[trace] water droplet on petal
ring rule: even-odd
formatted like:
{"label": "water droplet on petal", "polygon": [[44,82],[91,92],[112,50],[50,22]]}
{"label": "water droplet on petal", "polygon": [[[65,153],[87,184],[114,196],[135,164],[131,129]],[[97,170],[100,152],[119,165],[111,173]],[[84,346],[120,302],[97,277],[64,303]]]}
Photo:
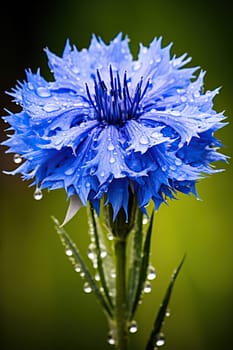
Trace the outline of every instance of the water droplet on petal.
{"label": "water droplet on petal", "polygon": [[170,170],[175,171],[176,170],[176,166],[173,164],[169,166]]}
{"label": "water droplet on petal", "polygon": [[180,111],[174,110],[170,112],[171,115],[175,116],[179,116],[182,114],[179,112]]}
{"label": "water droplet on petal", "polygon": [[159,56],[157,56],[155,60],[157,62],[155,63],[160,63],[161,61],[161,57]]}
{"label": "water droplet on petal", "polygon": [[115,149],[114,145],[111,143],[110,143],[107,148],[110,152],[111,151]]}
{"label": "water droplet on petal", "polygon": [[30,90],[34,90],[34,88],[31,82],[28,82],[28,87]]}
{"label": "water droplet on petal", "polygon": [[111,164],[115,163],[116,159],[113,157],[112,156],[109,160],[110,165]]}
{"label": "water droplet on petal", "polygon": [[73,254],[72,250],[68,248],[68,249],[65,250],[65,254],[69,257],[73,255]]}
{"label": "water droplet on petal", "polygon": [[133,70],[136,71],[140,69],[141,67],[141,62],[137,61],[133,64]]}
{"label": "water droplet on petal", "polygon": [[14,163],[19,164],[21,163],[23,159],[21,155],[17,154],[14,154],[13,159]]}
{"label": "water droplet on petal", "polygon": [[165,338],[163,334],[164,333],[160,333],[156,342],[156,346],[158,346],[159,347],[164,345],[165,343]]}
{"label": "water droplet on petal", "polygon": [[137,332],[138,330],[138,326],[136,321],[134,319],[129,327],[129,333],[133,334]]}
{"label": "water droplet on petal", "polygon": [[92,175],[94,175],[95,171],[96,173],[96,168],[94,167],[93,166],[90,170],[89,174]]}
{"label": "water droplet on petal", "polygon": [[92,291],[92,290],[88,282],[85,282],[83,288],[83,289],[85,293],[91,293]]}
{"label": "water droplet on petal", "polygon": [[37,89],[37,93],[40,97],[44,97],[44,98],[52,96],[51,95],[51,93],[48,88],[42,87],[38,87]]}
{"label": "water droplet on petal", "polygon": [[151,135],[152,138],[157,139],[159,137],[159,133],[155,131],[155,133],[154,131]]}
{"label": "water droplet on petal", "polygon": [[167,166],[165,165],[164,164],[161,168],[161,169],[164,173],[167,169]]}
{"label": "water droplet on petal", "polygon": [[187,101],[187,97],[185,96],[181,96],[180,98],[181,102],[186,102]]}
{"label": "water droplet on petal", "polygon": [[178,166],[182,164],[182,160],[178,158],[175,159],[175,164]]}
{"label": "water droplet on petal", "polygon": [[43,106],[44,111],[49,112],[53,112],[59,110],[60,108],[58,105],[50,103],[47,104]]}
{"label": "water droplet on petal", "polygon": [[78,67],[74,65],[74,66],[71,67],[71,70],[74,71],[72,72],[76,74],[80,72],[79,71]]}
{"label": "water droplet on petal", "polygon": [[33,195],[33,196],[35,200],[41,200],[43,196],[43,195],[42,191],[38,188],[37,187]]}
{"label": "water droplet on petal", "polygon": [[144,288],[144,293],[149,294],[150,293],[152,289],[151,284],[149,281],[146,281]]}
{"label": "water droplet on petal", "polygon": [[69,168],[64,172],[66,176],[67,175],[72,175],[74,171],[74,169],[70,168]]}
{"label": "water droplet on petal", "polygon": [[149,140],[147,136],[143,135],[142,137],[141,135],[139,142],[143,145],[148,145],[149,144]]}
{"label": "water droplet on petal", "polygon": [[150,280],[150,281],[155,279],[156,277],[156,272],[154,267],[150,265],[148,269],[147,279]]}

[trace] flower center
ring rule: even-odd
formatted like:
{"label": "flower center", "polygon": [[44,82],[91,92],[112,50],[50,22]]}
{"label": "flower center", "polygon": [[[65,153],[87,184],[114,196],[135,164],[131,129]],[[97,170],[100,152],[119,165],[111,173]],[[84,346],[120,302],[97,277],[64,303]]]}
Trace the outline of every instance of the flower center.
{"label": "flower center", "polygon": [[117,125],[123,125],[127,120],[132,119],[137,119],[142,112],[142,107],[141,109],[140,103],[146,92],[148,88],[149,84],[149,79],[144,89],[142,89],[143,77],[138,84],[137,84],[133,95],[130,97],[129,84],[129,80],[127,77],[127,73],[125,72],[122,83],[121,82],[118,71],[114,77],[111,65],[110,68],[110,88],[108,89],[105,83],[102,79],[100,74],[97,69],[97,77],[94,78],[94,94],[95,95],[91,96],[90,91],[87,84],[86,87],[87,94],[89,100],[94,108],[95,116],[100,122]]}

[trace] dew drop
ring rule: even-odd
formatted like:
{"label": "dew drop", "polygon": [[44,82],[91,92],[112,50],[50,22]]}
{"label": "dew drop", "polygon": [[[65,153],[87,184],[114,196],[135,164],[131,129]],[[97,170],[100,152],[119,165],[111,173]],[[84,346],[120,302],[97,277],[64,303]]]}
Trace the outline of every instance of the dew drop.
{"label": "dew drop", "polygon": [[76,272],[80,273],[81,272],[81,268],[79,264],[76,264],[74,268]]}
{"label": "dew drop", "polygon": [[171,315],[171,313],[169,309],[167,309],[165,315],[166,317],[170,317]]}
{"label": "dew drop", "polygon": [[112,233],[108,233],[107,238],[109,238],[107,239],[111,241],[115,238],[114,237]]}
{"label": "dew drop", "polygon": [[151,65],[155,62],[154,61],[152,58],[149,62],[150,66]]}
{"label": "dew drop", "polygon": [[71,70],[74,72],[72,73],[78,74],[79,72],[79,71],[78,67],[74,65],[74,66],[71,67]]}
{"label": "dew drop", "polygon": [[129,327],[129,333],[133,334],[137,332],[138,330],[138,326],[136,321],[134,319]]}
{"label": "dew drop", "polygon": [[28,87],[30,90],[34,90],[34,88],[31,82],[28,83]]}
{"label": "dew drop", "polygon": [[100,175],[102,177],[106,176],[104,175],[106,174],[102,171]]}
{"label": "dew drop", "polygon": [[148,223],[148,219],[147,216],[145,216],[142,221],[142,224],[145,225]]}
{"label": "dew drop", "polygon": [[87,256],[88,254],[88,258],[91,260],[94,260],[96,258],[95,249],[95,245],[91,243],[89,246]]}
{"label": "dew drop", "polygon": [[58,105],[50,103],[47,104],[43,106],[44,111],[49,112],[53,112],[59,110],[60,108]]}
{"label": "dew drop", "polygon": [[144,288],[144,293],[149,294],[150,293],[152,289],[151,284],[149,281],[146,281]]}
{"label": "dew drop", "polygon": [[147,136],[143,135],[143,137],[142,135],[139,141],[142,145],[148,145],[149,144],[149,140]]}
{"label": "dew drop", "polygon": [[134,71],[138,71],[141,67],[141,63],[138,61],[134,63],[133,68]]}
{"label": "dew drop", "polygon": [[116,274],[115,270],[112,270],[111,272],[111,276],[112,278],[116,278]]}
{"label": "dew drop", "polygon": [[90,188],[91,186],[90,182],[86,182],[85,186],[87,187],[85,188]]}
{"label": "dew drop", "polygon": [[100,254],[100,255],[102,259],[106,257],[107,255],[107,251],[106,250],[102,250]]}
{"label": "dew drop", "polygon": [[187,101],[187,97],[185,96],[181,96],[180,98],[181,102],[186,102]]}
{"label": "dew drop", "polygon": [[17,154],[14,154],[13,159],[14,163],[16,164],[20,164],[22,162],[23,158],[22,159],[21,155]]}
{"label": "dew drop", "polygon": [[112,334],[112,332],[109,332],[107,342],[108,340],[108,344],[113,345],[115,345],[115,340]]}
{"label": "dew drop", "polygon": [[111,164],[115,163],[116,161],[117,160],[113,157],[110,157],[109,162]]}
{"label": "dew drop", "polygon": [[115,149],[114,145],[111,143],[110,143],[107,148],[110,152],[111,151]]}
{"label": "dew drop", "polygon": [[92,290],[88,282],[85,282],[83,288],[84,292],[87,293],[87,294],[92,292]]}
{"label": "dew drop", "polygon": [[69,257],[73,255],[73,254],[72,250],[68,248],[68,249],[65,250],[65,254]]}
{"label": "dew drop", "polygon": [[182,114],[179,112],[180,111],[174,110],[170,112],[171,115],[175,116],[179,116]]}
{"label": "dew drop", "polygon": [[156,272],[154,267],[150,265],[148,269],[147,279],[150,281],[155,279],[156,277]]}
{"label": "dew drop", "polygon": [[37,90],[37,94],[41,97],[45,97],[43,98],[49,97],[51,96],[51,92],[49,91],[50,90],[44,87],[38,87]]}
{"label": "dew drop", "polygon": [[95,274],[95,279],[96,281],[100,281],[100,276],[98,272]]}
{"label": "dew drop", "polygon": [[177,170],[176,169],[176,166],[173,164],[169,166],[169,169],[173,171]]}
{"label": "dew drop", "polygon": [[161,58],[162,57],[158,56],[155,61],[157,62],[155,63],[160,63],[161,62]]}
{"label": "dew drop", "polygon": [[38,188],[37,187],[33,195],[33,196],[35,200],[41,200],[43,196],[43,195],[42,191]]}
{"label": "dew drop", "polygon": [[156,346],[158,346],[159,347],[164,345],[165,343],[165,338],[163,334],[164,333],[160,333],[156,342]]}
{"label": "dew drop", "polygon": [[94,167],[93,166],[90,170],[89,174],[92,175],[94,175],[95,171],[96,173],[96,168]]}
{"label": "dew drop", "polygon": [[69,168],[64,172],[66,176],[67,175],[72,175],[74,171],[74,169],[70,168]]}
{"label": "dew drop", "polygon": [[153,132],[151,135],[152,138],[157,139],[158,137],[158,132]]}
{"label": "dew drop", "polygon": [[175,159],[175,164],[178,166],[182,164],[182,160],[178,158]]}
{"label": "dew drop", "polygon": [[165,165],[164,164],[161,168],[161,169],[164,173],[167,169],[167,166]]}

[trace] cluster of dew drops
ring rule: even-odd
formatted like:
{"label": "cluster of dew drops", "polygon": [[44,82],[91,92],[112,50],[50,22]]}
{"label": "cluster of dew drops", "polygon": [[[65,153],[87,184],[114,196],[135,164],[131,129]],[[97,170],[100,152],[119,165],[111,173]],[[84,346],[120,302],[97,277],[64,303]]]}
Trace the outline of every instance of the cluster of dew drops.
{"label": "cluster of dew drops", "polygon": [[[79,273],[82,278],[85,278],[85,275],[80,266],[76,261],[73,256],[73,251],[67,245],[63,239],[61,239],[62,243],[65,247],[65,253],[73,265],[75,272]],[[147,278],[144,285],[143,293],[147,294],[151,293],[152,289],[152,282],[156,277],[156,271],[153,265],[149,265],[148,269]],[[97,257],[95,252],[96,248],[95,244],[91,238],[91,242],[89,245],[87,253],[88,258],[92,261],[94,269],[97,269]],[[154,350],[156,350],[165,344],[165,338],[163,333],[159,333]],[[135,334],[138,330],[138,325],[136,321],[132,320],[129,326],[128,330],[130,334]],[[43,198],[43,194],[40,188],[36,188],[34,192],[33,196],[35,200],[40,200]],[[92,292],[92,289],[88,282],[86,281],[83,286],[83,291],[88,294]],[[111,330],[108,335],[108,339],[107,340],[110,345],[115,345],[115,340]],[[14,154],[14,162],[19,165],[24,159],[18,154]],[[101,247],[101,258],[103,259],[107,256],[107,252],[104,247]],[[100,282],[100,277],[97,271],[94,278],[96,282]],[[114,240],[112,234],[108,234],[107,238],[110,241]],[[147,217],[144,217],[143,221],[143,225],[147,225],[148,221]],[[115,271],[111,271],[111,277],[114,279],[116,275]],[[167,310],[166,317],[170,317],[170,312],[171,311]],[[92,233],[91,236],[92,239]]]}

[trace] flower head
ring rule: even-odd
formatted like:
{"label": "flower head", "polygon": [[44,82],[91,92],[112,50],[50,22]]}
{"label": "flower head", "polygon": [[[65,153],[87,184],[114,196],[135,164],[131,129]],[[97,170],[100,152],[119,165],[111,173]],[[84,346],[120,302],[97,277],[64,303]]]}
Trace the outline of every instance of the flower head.
{"label": "flower head", "polygon": [[9,115],[3,118],[10,124],[13,133],[3,144],[9,147],[8,152],[13,152],[21,156],[24,161],[12,174],[22,174],[24,180],[34,179],[33,185],[39,188],[57,189],[64,188],[68,196],[77,195],[85,206],[88,200],[98,209],[100,200],[105,193],[107,203],[112,205],[114,218],[122,207],[127,215],[129,196],[130,191],[136,195],[139,207],[143,210],[150,200],[154,201],[156,207],[179,192],[196,194],[195,185],[198,179],[215,172],[210,163],[227,158],[216,151],[221,144],[214,136],[214,132],[223,126],[224,115],[213,110],[213,99],[219,90],[203,92],[204,71],[195,76],[196,68],[183,68],[191,59],[185,54],[179,57],[170,55],[171,45],[163,48],[161,44],[161,38],[155,38],[147,48],[141,44],[137,60],[133,59],[128,44],[128,39],[119,34],[108,45],[94,35],[88,49],[79,50],[67,41],[62,57],[57,56],[46,49],[50,69],[54,76],[54,80],[49,82],[42,77],[39,70],[34,74],[29,69],[26,73],[27,79],[16,87],[11,94],[22,107],[21,112]]}

